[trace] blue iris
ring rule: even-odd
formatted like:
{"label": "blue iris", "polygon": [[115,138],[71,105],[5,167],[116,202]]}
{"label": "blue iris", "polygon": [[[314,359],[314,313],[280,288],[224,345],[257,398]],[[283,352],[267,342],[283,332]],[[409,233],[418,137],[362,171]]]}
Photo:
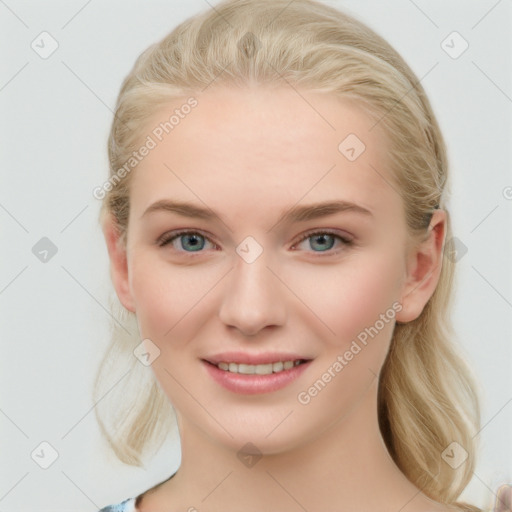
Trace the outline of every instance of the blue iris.
{"label": "blue iris", "polygon": [[[201,250],[204,246],[204,238],[202,235],[194,234],[184,234],[179,237],[182,241],[181,245],[185,249],[187,249],[187,243],[183,243],[183,239],[187,239],[191,242],[188,244],[189,248],[193,251],[196,251]],[[200,239],[202,239],[202,244],[200,240]]]}
{"label": "blue iris", "polygon": [[[327,233],[323,233],[319,235],[314,235],[309,237],[311,241],[310,244],[312,249],[314,249],[314,243],[316,243],[312,241],[320,242],[319,245],[320,250],[323,251],[331,249],[334,245],[335,240],[334,239],[334,235],[330,235]],[[325,245],[325,241],[328,240],[327,244],[328,246],[327,248]]]}

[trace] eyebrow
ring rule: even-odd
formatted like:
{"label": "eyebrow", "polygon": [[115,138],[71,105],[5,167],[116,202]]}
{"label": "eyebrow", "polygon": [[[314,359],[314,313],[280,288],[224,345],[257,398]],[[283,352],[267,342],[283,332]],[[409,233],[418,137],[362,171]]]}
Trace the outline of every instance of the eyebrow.
{"label": "eyebrow", "polygon": [[[373,217],[373,213],[366,208],[355,203],[343,200],[335,200],[305,205],[299,205],[283,211],[277,224],[282,222],[286,223],[303,222],[343,212],[352,212],[361,214],[369,218]],[[144,217],[151,213],[161,211],[174,213],[184,217],[208,220],[217,220],[223,222],[219,214],[209,208],[200,206],[189,202],[162,199],[150,205],[144,212],[140,218]]]}

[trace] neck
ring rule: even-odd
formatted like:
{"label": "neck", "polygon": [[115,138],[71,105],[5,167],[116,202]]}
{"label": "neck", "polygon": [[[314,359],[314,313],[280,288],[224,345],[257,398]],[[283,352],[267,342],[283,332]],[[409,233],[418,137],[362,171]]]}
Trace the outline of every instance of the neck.
{"label": "neck", "polygon": [[182,455],[180,469],[167,484],[167,494],[171,503],[179,494],[182,510],[221,511],[226,512],[239,511],[242,503],[244,512],[254,512],[264,510],[278,510],[282,512],[341,510],[362,511],[377,510],[381,512],[403,510],[437,510],[434,503],[419,491],[402,473],[390,457],[378,427],[377,408],[377,379],[375,379],[358,404],[351,412],[311,440],[284,452],[251,457],[239,457],[236,450],[220,444],[190,423],[180,421]]}

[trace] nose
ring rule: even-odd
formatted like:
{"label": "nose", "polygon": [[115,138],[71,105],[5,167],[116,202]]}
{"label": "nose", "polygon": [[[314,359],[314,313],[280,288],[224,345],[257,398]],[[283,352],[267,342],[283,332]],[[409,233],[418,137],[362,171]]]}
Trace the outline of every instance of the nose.
{"label": "nose", "polygon": [[253,336],[266,327],[271,326],[280,326],[284,324],[286,315],[285,301],[283,285],[277,277],[273,269],[268,268],[268,262],[264,251],[256,260],[250,263],[239,257],[235,261],[234,267],[228,275],[224,283],[223,297],[218,315],[221,321],[226,325],[237,329],[246,336]]}

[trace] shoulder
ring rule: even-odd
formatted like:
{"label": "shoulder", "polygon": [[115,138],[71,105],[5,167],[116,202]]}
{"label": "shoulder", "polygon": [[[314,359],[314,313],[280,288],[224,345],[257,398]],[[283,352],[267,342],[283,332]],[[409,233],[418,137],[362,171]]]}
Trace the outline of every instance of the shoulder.
{"label": "shoulder", "polygon": [[135,498],[129,498],[118,504],[109,505],[101,509],[99,512],[136,512],[135,503]]}
{"label": "shoulder", "polygon": [[141,502],[144,497],[147,496],[153,492],[159,487],[173,478],[176,473],[176,470],[173,474],[165,480],[159,483],[150,489],[143,493],[138,496],[129,498],[117,504],[108,505],[97,512],[139,512],[139,506],[141,506]]}

